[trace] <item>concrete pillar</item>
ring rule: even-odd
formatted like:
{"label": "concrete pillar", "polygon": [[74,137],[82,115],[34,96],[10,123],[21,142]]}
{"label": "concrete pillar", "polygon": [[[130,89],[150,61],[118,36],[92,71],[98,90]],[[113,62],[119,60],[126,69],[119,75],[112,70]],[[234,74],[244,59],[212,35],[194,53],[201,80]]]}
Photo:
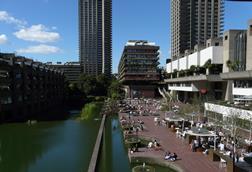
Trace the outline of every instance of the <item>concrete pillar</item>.
{"label": "concrete pillar", "polygon": [[233,102],[233,80],[229,80],[227,83],[225,93],[225,101]]}
{"label": "concrete pillar", "polygon": [[209,68],[206,68],[206,75],[209,75],[210,71],[209,73]]}
{"label": "concrete pillar", "polygon": [[184,102],[188,102],[188,92],[186,90],[184,93]]}

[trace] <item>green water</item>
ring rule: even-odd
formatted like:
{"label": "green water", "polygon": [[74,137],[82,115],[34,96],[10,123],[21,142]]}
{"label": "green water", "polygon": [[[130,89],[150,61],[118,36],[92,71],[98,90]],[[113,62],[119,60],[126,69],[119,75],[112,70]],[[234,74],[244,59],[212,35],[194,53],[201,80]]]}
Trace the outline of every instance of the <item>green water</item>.
{"label": "green water", "polygon": [[0,172],[83,172],[87,171],[88,164],[91,157],[94,144],[99,127],[100,121],[88,121],[82,122],[74,120],[66,120],[68,121],[54,122],[43,122],[30,126],[26,124],[8,124],[0,125]]}
{"label": "green water", "polygon": [[[67,121],[51,122],[40,122],[34,125],[30,126],[26,124],[8,124],[0,125],[0,172],[86,172],[88,167],[89,163],[100,124],[100,120],[79,121],[75,120],[65,120]],[[108,117],[107,119],[98,162],[97,172],[131,172],[131,166],[129,163],[126,150],[123,143],[123,138],[119,122],[117,117]],[[167,168],[155,167],[157,172],[167,172]]]}
{"label": "green water", "polygon": [[97,172],[131,172],[130,165],[128,158],[127,151],[124,146],[123,142],[123,138],[121,130],[118,119],[117,117],[109,117],[106,119],[106,123],[102,145],[100,155],[101,155],[98,163],[98,167]]}
{"label": "green water", "polygon": [[[119,121],[117,117],[108,117],[106,121],[106,123],[104,135],[101,150],[101,155],[99,160],[97,172],[132,172],[131,168],[141,164],[130,164],[128,158],[127,150],[123,142],[123,137],[120,126]],[[175,171],[168,168],[163,167],[155,165],[150,165],[155,168],[155,172],[175,172]]]}

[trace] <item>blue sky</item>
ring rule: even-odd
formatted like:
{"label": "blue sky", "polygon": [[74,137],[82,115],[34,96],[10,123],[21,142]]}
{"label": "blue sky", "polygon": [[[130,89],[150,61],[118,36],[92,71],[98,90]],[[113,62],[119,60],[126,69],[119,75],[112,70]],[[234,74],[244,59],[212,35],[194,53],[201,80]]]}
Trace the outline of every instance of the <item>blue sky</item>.
{"label": "blue sky", "polygon": [[[5,52],[14,52],[44,62],[51,61],[55,62],[60,61],[78,61],[78,0],[1,0],[0,13],[0,51]],[[161,55],[160,59],[161,65],[165,65],[165,60],[170,54],[169,0],[113,0],[113,72],[117,72],[117,66],[124,46],[127,40],[138,39],[148,40],[155,43],[160,46],[161,51]],[[246,28],[248,19],[252,18],[252,2],[226,2],[225,11],[225,30],[230,29],[242,29]]]}

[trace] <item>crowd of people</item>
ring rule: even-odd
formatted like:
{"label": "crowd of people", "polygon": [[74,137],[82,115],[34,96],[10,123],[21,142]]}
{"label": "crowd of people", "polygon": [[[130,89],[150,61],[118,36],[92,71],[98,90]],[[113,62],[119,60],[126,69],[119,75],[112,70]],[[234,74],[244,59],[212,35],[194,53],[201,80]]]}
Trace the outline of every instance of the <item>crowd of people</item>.
{"label": "crowd of people", "polygon": [[[195,117],[193,121],[185,120],[174,122],[171,126],[168,122],[166,118],[170,118],[177,115],[177,111],[174,111],[179,109],[179,105],[174,106],[173,111],[165,112],[165,118],[162,118],[163,115],[159,116],[161,108],[161,100],[149,99],[126,99],[125,104],[124,111],[126,111],[127,115],[121,117],[121,124],[129,124],[133,127],[128,131],[138,134],[138,132],[144,130],[144,122],[136,116],[153,116],[154,123],[158,126],[163,124],[168,127],[174,126],[173,127],[177,133],[180,131],[180,134],[184,133],[183,137],[179,138],[185,138],[187,137],[185,133],[189,130],[199,135],[204,135],[204,129],[211,132],[209,133],[215,136],[198,136],[190,142],[192,152],[196,152],[200,151],[204,154],[209,154],[209,149],[215,149],[231,158],[235,157],[236,162],[240,161],[240,157],[242,156],[242,151],[238,151],[238,147],[237,140],[229,137],[221,127],[219,128],[213,125],[212,126],[206,121],[198,121],[199,118]],[[167,151],[165,154],[164,159],[173,161],[177,160],[177,154]],[[154,141],[150,141],[147,146],[148,149],[156,148],[160,148],[160,146],[156,140]],[[133,147],[130,151],[132,153],[136,151]],[[198,129],[197,131],[192,131],[192,127]],[[234,150],[234,145],[236,145],[237,150]]]}

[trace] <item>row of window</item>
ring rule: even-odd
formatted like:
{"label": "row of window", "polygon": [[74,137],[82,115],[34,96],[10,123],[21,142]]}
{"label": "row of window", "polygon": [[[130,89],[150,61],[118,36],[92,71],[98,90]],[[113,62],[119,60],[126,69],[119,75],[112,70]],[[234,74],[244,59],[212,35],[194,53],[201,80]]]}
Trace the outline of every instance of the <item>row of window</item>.
{"label": "row of window", "polygon": [[191,87],[192,86],[191,83],[172,83],[174,84],[169,84],[169,87]]}
{"label": "row of window", "polygon": [[238,80],[236,81],[234,81],[234,87],[237,88],[252,88],[252,80],[239,80],[241,81]]}

